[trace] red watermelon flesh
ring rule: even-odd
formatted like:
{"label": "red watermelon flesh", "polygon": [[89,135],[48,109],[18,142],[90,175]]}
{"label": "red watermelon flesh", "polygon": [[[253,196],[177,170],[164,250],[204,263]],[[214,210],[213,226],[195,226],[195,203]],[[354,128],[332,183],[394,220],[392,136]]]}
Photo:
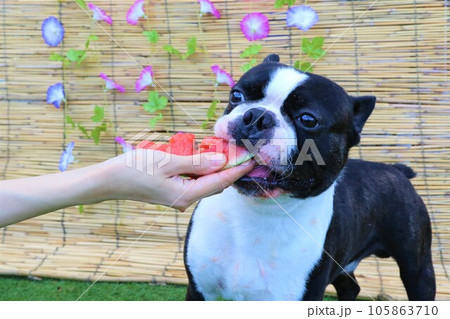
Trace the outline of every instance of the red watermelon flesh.
{"label": "red watermelon flesh", "polygon": [[136,147],[136,149],[153,149],[153,148],[156,144],[154,142],[146,140],[144,140],[140,142]]}
{"label": "red watermelon flesh", "polygon": [[198,153],[214,152],[215,153],[222,153],[227,156],[228,161],[224,169],[237,166],[252,158],[252,154],[250,153],[243,147],[238,146],[219,137],[213,136],[204,137],[198,146],[195,141],[195,135],[188,133],[177,133],[171,137],[168,143],[161,144],[157,144],[151,141],[144,140],[139,143],[136,148],[139,149],[153,149],[177,155],[188,156]]}
{"label": "red watermelon flesh", "polygon": [[170,145],[171,144],[157,144],[151,141],[146,140],[142,140],[136,147],[136,149],[150,149],[157,150],[165,152],[168,152]]}
{"label": "red watermelon flesh", "polygon": [[173,154],[177,155],[188,156],[193,155],[196,148],[195,140],[195,136],[194,134],[186,133],[177,133],[171,137],[169,141],[170,147],[170,153]]}

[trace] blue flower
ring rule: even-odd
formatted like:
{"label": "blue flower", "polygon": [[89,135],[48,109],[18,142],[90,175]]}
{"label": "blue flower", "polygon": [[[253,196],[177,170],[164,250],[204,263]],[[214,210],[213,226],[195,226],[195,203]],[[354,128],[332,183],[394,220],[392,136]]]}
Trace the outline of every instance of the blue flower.
{"label": "blue flower", "polygon": [[66,170],[68,165],[74,161],[74,157],[73,157],[72,153],[74,146],[74,142],[72,141],[67,145],[66,150],[63,151],[59,162],[59,170],[62,172]]}
{"label": "blue flower", "polygon": [[63,26],[56,17],[51,16],[43,21],[42,26],[42,36],[46,44],[50,46],[58,46],[63,39],[64,35],[64,28]]}
{"label": "blue flower", "polygon": [[58,83],[49,87],[48,86],[47,95],[47,102],[48,104],[52,104],[57,108],[61,107],[60,106],[62,101],[65,101],[65,96],[64,87],[62,83]]}
{"label": "blue flower", "polygon": [[299,6],[295,6],[290,8],[287,13],[287,26],[290,27],[294,26],[304,31],[308,31],[313,25],[317,23],[319,19],[317,14],[315,10],[309,6],[301,5]]}

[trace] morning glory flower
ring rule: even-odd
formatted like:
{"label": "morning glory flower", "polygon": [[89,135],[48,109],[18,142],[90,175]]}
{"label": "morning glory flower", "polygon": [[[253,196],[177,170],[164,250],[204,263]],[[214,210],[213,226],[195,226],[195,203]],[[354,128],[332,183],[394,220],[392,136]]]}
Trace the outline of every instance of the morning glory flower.
{"label": "morning glory flower", "polygon": [[197,0],[200,4],[200,10],[201,14],[207,14],[207,13],[211,14],[217,18],[220,18],[221,15],[219,11],[217,10],[212,2],[208,0]]}
{"label": "morning glory flower", "polygon": [[216,75],[216,85],[224,83],[230,85],[228,86],[232,87],[236,84],[235,83],[229,73],[222,69],[217,65],[213,65],[211,68],[211,69]]}
{"label": "morning glory flower", "polygon": [[129,24],[136,25],[138,22],[139,18],[144,17],[145,17],[145,13],[143,9],[144,1],[145,0],[137,0],[129,9],[126,16],[127,21]]}
{"label": "morning glory flower", "polygon": [[108,76],[104,73],[103,72],[98,75],[104,80],[106,85],[106,89],[115,89],[122,93],[126,92],[125,91],[124,87],[123,87],[112,80],[108,78]]}
{"label": "morning glory flower", "polygon": [[62,83],[58,83],[48,87],[47,94],[47,102],[48,104],[52,104],[57,108],[59,109],[62,101],[65,101],[65,96],[64,87]]}
{"label": "morning glory flower", "polygon": [[106,14],[103,10],[91,3],[88,3],[88,7],[93,13],[93,19],[97,21],[102,20],[103,20],[109,24],[112,24],[113,22],[111,17]]}
{"label": "morning glory flower", "polygon": [[121,145],[123,149],[123,152],[126,153],[126,152],[134,149],[134,148],[131,144],[127,143],[126,142],[122,137],[118,136],[116,138],[115,136],[115,141]]}
{"label": "morning glory flower", "polygon": [[241,30],[246,38],[251,41],[262,39],[267,37],[270,31],[269,22],[267,18],[264,14],[258,13],[250,13],[245,16],[240,23]]}
{"label": "morning glory flower", "polygon": [[319,19],[318,15],[314,9],[309,6],[304,5],[296,6],[290,8],[287,13],[287,19],[286,19],[288,28],[294,26],[304,31],[308,31],[311,27],[317,23]]}
{"label": "morning glory flower", "polygon": [[42,36],[46,44],[50,46],[56,46],[60,44],[63,39],[64,35],[64,28],[63,26],[56,17],[52,16],[44,20],[42,24]]}
{"label": "morning glory flower", "polygon": [[152,66],[146,66],[142,71],[135,85],[136,92],[140,92],[145,88],[150,85],[153,85],[153,75]]}
{"label": "morning glory flower", "polygon": [[74,143],[73,141],[69,143],[66,148],[62,153],[59,163],[59,170],[62,172],[66,170],[69,164],[73,162],[74,160],[72,153],[74,147]]}

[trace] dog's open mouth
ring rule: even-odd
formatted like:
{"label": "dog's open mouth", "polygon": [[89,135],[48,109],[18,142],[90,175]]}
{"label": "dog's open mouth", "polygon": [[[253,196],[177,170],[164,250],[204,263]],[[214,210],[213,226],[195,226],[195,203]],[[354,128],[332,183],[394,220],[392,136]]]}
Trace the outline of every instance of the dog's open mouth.
{"label": "dog's open mouth", "polygon": [[258,165],[249,173],[245,176],[238,180],[241,182],[250,182],[258,184],[262,187],[275,187],[279,181],[281,177],[279,174],[274,171],[268,166],[262,165]]}

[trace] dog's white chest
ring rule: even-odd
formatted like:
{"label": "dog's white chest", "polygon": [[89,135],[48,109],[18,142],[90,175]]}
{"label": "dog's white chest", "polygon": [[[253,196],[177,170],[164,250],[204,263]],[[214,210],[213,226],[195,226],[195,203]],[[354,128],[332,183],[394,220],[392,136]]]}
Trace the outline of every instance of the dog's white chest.
{"label": "dog's white chest", "polygon": [[308,276],[321,257],[326,234],[332,217],[334,187],[334,183],[328,190],[317,196],[303,200],[294,199],[282,196],[275,199],[257,199],[240,195],[235,189],[230,187],[220,194],[202,200],[194,214],[190,234],[187,245],[187,263],[197,288],[207,300],[215,300],[220,297],[235,300],[297,300],[303,297]]}

